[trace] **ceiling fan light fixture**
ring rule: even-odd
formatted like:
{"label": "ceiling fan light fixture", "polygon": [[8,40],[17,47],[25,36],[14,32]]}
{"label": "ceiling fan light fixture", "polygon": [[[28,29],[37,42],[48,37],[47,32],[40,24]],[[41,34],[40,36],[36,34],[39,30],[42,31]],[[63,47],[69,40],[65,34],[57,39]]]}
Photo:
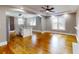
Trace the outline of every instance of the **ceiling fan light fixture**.
{"label": "ceiling fan light fixture", "polygon": [[50,11],[46,10],[47,13]]}
{"label": "ceiling fan light fixture", "polygon": [[40,7],[46,11],[44,12],[48,12],[46,13],[51,12],[52,12],[54,8],[55,7],[51,7],[48,5],[45,7]]}

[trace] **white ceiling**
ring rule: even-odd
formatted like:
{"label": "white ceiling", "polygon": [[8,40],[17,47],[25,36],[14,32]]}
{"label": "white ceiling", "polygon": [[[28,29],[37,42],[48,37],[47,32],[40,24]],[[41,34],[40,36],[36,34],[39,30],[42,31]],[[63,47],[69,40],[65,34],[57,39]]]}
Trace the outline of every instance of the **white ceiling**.
{"label": "white ceiling", "polygon": [[[54,11],[59,12],[67,11],[74,12],[75,12],[78,6],[79,5],[50,5],[50,7],[54,7],[55,8]],[[41,12],[39,11],[44,9],[40,8],[45,5],[23,5],[25,6],[17,5],[12,5],[11,7],[17,8],[21,8],[22,6],[25,10],[29,11],[28,10],[30,11],[30,9],[33,13],[33,11],[36,12]]]}
{"label": "white ceiling", "polygon": [[[9,11],[5,13],[7,14],[5,15],[17,17],[23,17],[26,18],[35,17],[37,15],[31,14],[28,13],[28,14],[20,12],[14,11]],[[19,14],[23,14],[20,16],[19,15]]]}
{"label": "white ceiling", "polygon": [[[23,9],[26,13],[35,14],[45,14],[42,12],[40,12],[44,9],[40,8],[45,5],[11,5],[8,7],[18,9]],[[78,5],[50,5],[50,7],[54,7],[55,14],[56,13],[61,13],[59,12],[70,13],[75,13],[78,7]],[[53,14],[52,12],[51,14]]]}

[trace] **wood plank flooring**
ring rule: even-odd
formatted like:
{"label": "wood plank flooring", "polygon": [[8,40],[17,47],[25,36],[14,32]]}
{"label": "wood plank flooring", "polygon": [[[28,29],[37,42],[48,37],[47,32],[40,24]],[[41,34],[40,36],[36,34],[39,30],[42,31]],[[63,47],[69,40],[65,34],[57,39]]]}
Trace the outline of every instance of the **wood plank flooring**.
{"label": "wood plank flooring", "polygon": [[34,35],[23,38],[22,36],[18,35],[14,34],[16,33],[11,33],[10,38],[10,40],[6,46],[4,46],[0,47],[0,54],[72,54],[72,43],[75,42],[76,42],[76,37],[71,35],[58,34],[54,34],[50,32],[43,32],[45,33],[37,32],[33,32],[33,34]]}

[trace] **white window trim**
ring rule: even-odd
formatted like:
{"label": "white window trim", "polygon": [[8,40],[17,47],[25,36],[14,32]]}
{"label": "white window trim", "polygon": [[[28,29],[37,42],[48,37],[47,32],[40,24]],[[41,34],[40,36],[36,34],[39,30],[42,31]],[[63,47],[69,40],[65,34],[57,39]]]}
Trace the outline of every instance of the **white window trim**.
{"label": "white window trim", "polygon": [[[53,21],[52,21],[52,28],[53,30],[57,30],[57,31],[65,31],[66,30],[66,26],[64,27],[64,29],[59,29],[59,17],[57,17],[57,29],[55,29],[53,28]],[[52,19],[51,19],[52,20]],[[65,20],[64,21],[65,21]],[[64,24],[65,25],[65,24]]]}

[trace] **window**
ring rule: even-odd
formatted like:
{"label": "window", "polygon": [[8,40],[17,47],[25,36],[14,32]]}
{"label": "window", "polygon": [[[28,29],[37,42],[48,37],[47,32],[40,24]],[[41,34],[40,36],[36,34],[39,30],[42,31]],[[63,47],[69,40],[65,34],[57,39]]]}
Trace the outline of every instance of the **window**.
{"label": "window", "polygon": [[23,25],[24,23],[24,19],[22,18],[18,18],[18,23],[19,25]]}
{"label": "window", "polygon": [[53,16],[51,20],[52,20],[52,27],[53,29],[57,29],[57,22],[58,22],[56,17]]}
{"label": "window", "polygon": [[27,23],[31,26],[35,26],[36,24],[36,18],[34,17],[32,18],[27,19]]}
{"label": "window", "polygon": [[58,26],[60,30],[65,30],[65,18],[63,16],[59,16],[61,17],[58,17]]}
{"label": "window", "polygon": [[52,29],[59,30],[65,30],[65,18],[62,16],[52,16],[51,21],[52,19]]}

